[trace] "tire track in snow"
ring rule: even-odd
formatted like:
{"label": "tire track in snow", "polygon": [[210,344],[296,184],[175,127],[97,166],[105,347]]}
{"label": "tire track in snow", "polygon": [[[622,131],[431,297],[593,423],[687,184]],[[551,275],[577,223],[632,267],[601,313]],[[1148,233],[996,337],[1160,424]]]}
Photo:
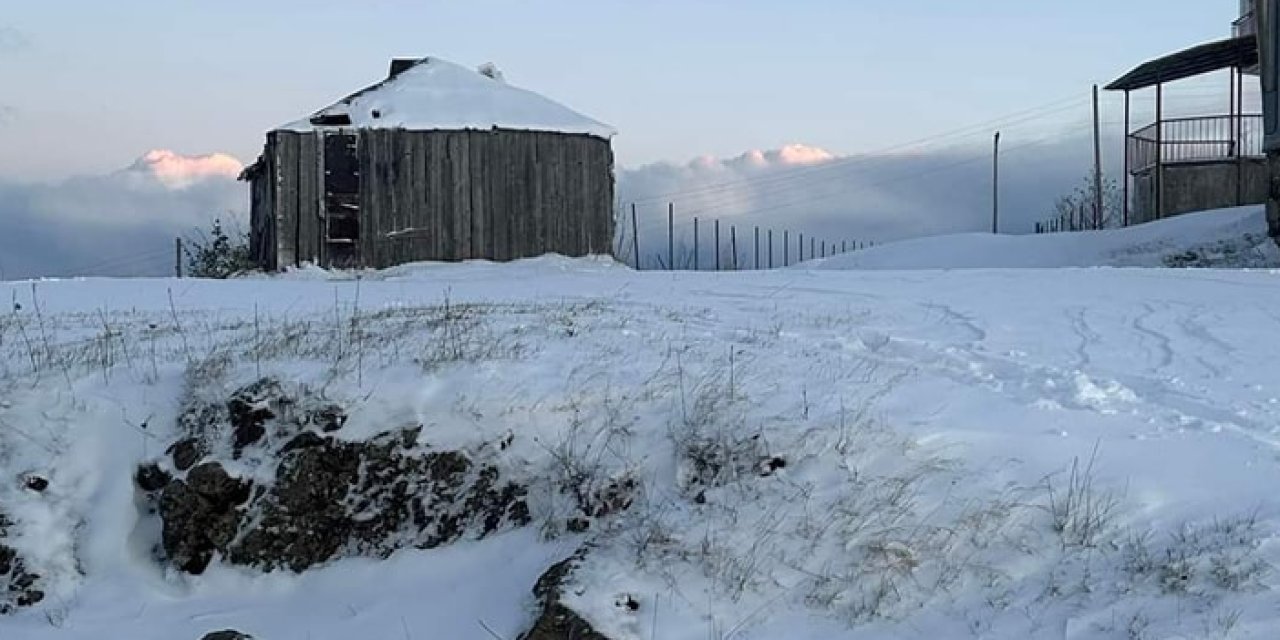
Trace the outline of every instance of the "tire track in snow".
{"label": "tire track in snow", "polygon": [[1089,366],[1092,362],[1088,352],[1088,345],[1102,341],[1101,336],[1092,329],[1086,318],[1087,308],[1080,306],[1067,309],[1066,314],[1070,321],[1073,332],[1080,339],[1075,351],[1077,358],[1077,368],[1083,369]]}
{"label": "tire track in snow", "polygon": [[1155,343],[1157,355],[1159,361],[1154,370],[1157,372],[1168,369],[1174,363],[1174,353],[1171,339],[1165,334],[1152,329],[1143,323],[1156,315],[1157,311],[1150,303],[1143,302],[1142,305],[1144,312],[1132,321],[1131,326],[1133,330]]}

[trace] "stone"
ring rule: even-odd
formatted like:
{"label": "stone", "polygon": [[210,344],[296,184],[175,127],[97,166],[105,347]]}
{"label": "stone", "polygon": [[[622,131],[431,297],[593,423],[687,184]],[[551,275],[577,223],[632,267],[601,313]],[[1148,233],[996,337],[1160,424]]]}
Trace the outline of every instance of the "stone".
{"label": "stone", "polygon": [[203,445],[198,438],[191,437],[180,440],[176,442],[170,447],[168,451],[172,456],[175,468],[181,471],[186,471],[196,464],[206,453]]}
{"label": "stone", "polygon": [[211,632],[203,636],[200,640],[254,640],[253,636],[231,629]]}
{"label": "stone", "polygon": [[541,611],[530,630],[519,636],[518,640],[610,640],[607,637],[597,632],[578,614],[561,603],[564,584],[585,555],[585,549],[579,551],[569,558],[554,565],[541,575],[533,587],[533,593],[541,606]]}
{"label": "stone", "polygon": [[161,490],[172,481],[172,476],[155,463],[139,465],[134,477],[136,486],[143,491],[149,493],[153,493]]}

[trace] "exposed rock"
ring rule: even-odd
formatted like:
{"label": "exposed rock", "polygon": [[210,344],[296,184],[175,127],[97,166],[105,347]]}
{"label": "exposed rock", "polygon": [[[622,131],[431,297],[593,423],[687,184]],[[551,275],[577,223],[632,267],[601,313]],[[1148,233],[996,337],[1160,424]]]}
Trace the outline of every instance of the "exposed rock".
{"label": "exposed rock", "polygon": [[533,592],[541,607],[541,611],[532,628],[520,636],[518,640],[610,640],[605,636],[598,633],[580,616],[561,602],[564,585],[584,556],[585,550],[581,550],[573,556],[549,568],[538,580],[533,588]]}
{"label": "exposed rock", "polygon": [[18,608],[33,605],[43,600],[45,594],[39,587],[40,576],[28,570],[23,559],[16,550],[4,544],[7,531],[13,524],[0,512],[0,615],[10,614]]}
{"label": "exposed rock", "polygon": [[139,466],[135,474],[134,480],[138,488],[145,492],[150,493],[159,491],[169,484],[173,477],[156,463],[147,463]]}
{"label": "exposed rock", "polygon": [[230,629],[212,632],[203,636],[200,640],[254,640],[252,636]]}
{"label": "exposed rock", "polygon": [[196,464],[206,453],[200,440],[196,438],[186,438],[174,443],[168,450],[172,457],[174,465],[179,471],[186,471]]}
{"label": "exposed rock", "polygon": [[231,478],[218,463],[204,463],[191,470],[185,480],[173,480],[164,489],[160,502],[160,514],[163,520],[162,543],[170,561],[181,570],[195,574],[203,573],[215,552],[224,550],[237,534],[244,512],[236,507],[248,499],[252,484]]}
{"label": "exposed rock", "polygon": [[[160,501],[164,549],[170,562],[183,571],[201,573],[217,553],[228,562],[270,570],[285,568],[298,572],[340,556],[355,555],[382,557],[404,547],[432,548],[466,537],[481,538],[508,526],[522,526],[531,522],[525,487],[505,479],[498,468],[458,451],[420,451],[421,426],[393,431],[364,442],[348,442],[327,434],[341,428],[347,415],[339,406],[316,403],[302,391],[299,398],[290,397],[280,383],[263,379],[235,392],[224,406],[212,404],[187,409],[180,421],[201,450],[229,452],[239,468],[273,469],[274,480],[255,484],[232,477],[220,463],[204,462],[165,484]],[[145,467],[138,471],[138,486],[158,484],[162,470]]]}

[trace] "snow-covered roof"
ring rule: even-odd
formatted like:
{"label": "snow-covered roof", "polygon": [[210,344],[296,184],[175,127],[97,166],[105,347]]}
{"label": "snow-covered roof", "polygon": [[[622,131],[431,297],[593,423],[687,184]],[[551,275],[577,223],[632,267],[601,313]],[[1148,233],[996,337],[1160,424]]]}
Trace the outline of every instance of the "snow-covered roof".
{"label": "snow-covered roof", "polygon": [[281,130],[304,132],[335,126],[370,128],[401,128],[414,130],[507,129],[586,134],[604,138],[611,138],[617,132],[609,126],[587,117],[536,93],[506,84],[496,72],[487,74],[438,58],[430,57],[412,62],[383,80],[305,118],[282,126]]}

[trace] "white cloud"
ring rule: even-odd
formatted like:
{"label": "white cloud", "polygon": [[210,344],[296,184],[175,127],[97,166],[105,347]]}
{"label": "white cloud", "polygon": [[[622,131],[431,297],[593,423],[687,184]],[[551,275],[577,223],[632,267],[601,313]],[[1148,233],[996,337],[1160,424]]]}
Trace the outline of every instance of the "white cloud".
{"label": "white cloud", "polygon": [[165,187],[172,189],[183,189],[209,179],[235,179],[243,169],[243,163],[228,154],[220,153],[198,156],[184,156],[167,149],[158,149],[147,152],[125,171],[131,174],[153,178]]}
{"label": "white cloud", "polygon": [[206,228],[215,217],[242,228],[246,225],[247,187],[235,179],[241,163],[228,155],[186,156],[162,151],[148,153],[125,169],[105,175],[76,177],[54,184],[0,182],[0,278],[75,275],[163,275],[173,271],[173,239],[196,228]]}

